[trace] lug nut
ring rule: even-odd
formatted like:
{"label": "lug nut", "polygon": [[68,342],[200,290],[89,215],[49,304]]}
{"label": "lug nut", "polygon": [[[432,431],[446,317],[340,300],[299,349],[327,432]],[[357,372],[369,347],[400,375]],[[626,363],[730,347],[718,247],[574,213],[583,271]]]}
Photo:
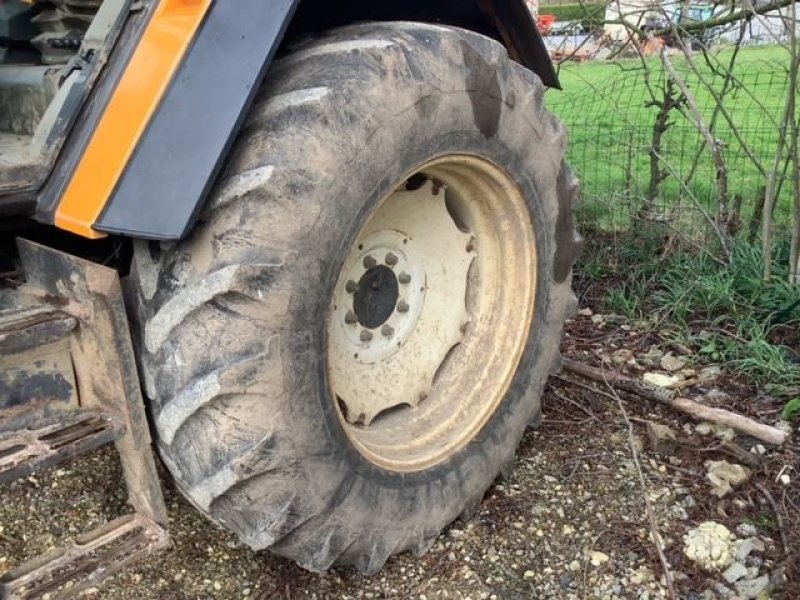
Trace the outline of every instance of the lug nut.
{"label": "lug nut", "polygon": [[399,313],[404,313],[408,312],[409,308],[409,306],[405,301],[401,300],[400,300],[397,305],[397,309]]}
{"label": "lug nut", "polygon": [[390,337],[394,334],[394,330],[391,326],[387,325],[383,325],[381,329],[381,331],[382,335],[386,337]]}
{"label": "lug nut", "polygon": [[360,336],[360,340],[363,342],[367,342],[373,339],[373,334],[369,331],[365,329],[361,331]]}
{"label": "lug nut", "polygon": [[399,275],[398,279],[399,283],[403,284],[407,284],[411,282],[411,278],[410,274],[404,272]]}
{"label": "lug nut", "polygon": [[363,262],[364,267],[368,269],[375,267],[377,263],[376,259],[370,255],[368,255],[364,257]]}
{"label": "lug nut", "polygon": [[352,294],[356,292],[358,288],[358,284],[354,281],[352,280],[348,280],[345,285],[345,289],[348,293]]}
{"label": "lug nut", "polygon": [[352,311],[348,311],[345,316],[344,318],[345,322],[346,323],[351,325],[357,323],[358,321],[356,314]]}
{"label": "lug nut", "polygon": [[385,261],[386,265],[391,266],[389,267],[396,265],[398,262],[398,258],[395,254],[391,253],[387,253],[385,257]]}

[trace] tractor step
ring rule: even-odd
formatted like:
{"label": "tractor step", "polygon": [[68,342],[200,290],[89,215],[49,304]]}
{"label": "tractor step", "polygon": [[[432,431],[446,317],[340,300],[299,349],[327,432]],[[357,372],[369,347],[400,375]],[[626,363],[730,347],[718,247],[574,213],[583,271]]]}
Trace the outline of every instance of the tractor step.
{"label": "tractor step", "polygon": [[131,563],[169,545],[169,537],[163,528],[141,515],[131,514],[119,518],[77,537],[73,542],[35,558],[0,577],[0,600],[29,600],[42,598],[46,595],[53,600],[75,597],[81,591],[99,584],[102,580]]}
{"label": "tractor step", "polygon": [[128,493],[128,503],[134,512],[78,537],[72,543],[17,566],[0,578],[0,600],[75,598],[81,590],[98,585],[104,578],[140,558],[169,545],[166,510],[156,468],[118,274],[113,270],[28,241],[19,240],[18,247],[25,283],[0,284],[0,485],[107,444],[115,444]]}
{"label": "tractor step", "polygon": [[77,455],[94,449],[118,439],[124,434],[125,429],[110,416],[96,411],[79,410],[57,415],[56,423],[48,424],[35,422],[24,429],[0,434],[0,484],[27,476],[40,469],[53,466]]}

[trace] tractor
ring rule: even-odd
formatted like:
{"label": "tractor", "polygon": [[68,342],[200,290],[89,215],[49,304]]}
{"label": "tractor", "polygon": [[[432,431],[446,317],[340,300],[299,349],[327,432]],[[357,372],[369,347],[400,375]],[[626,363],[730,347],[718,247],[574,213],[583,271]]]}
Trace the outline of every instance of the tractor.
{"label": "tractor", "polygon": [[510,470],[522,433],[541,419],[540,397],[549,374],[558,367],[561,327],[575,305],[570,276],[581,245],[572,214],[579,187],[565,161],[566,129],[544,106],[544,93],[559,80],[524,0],[2,0],[0,15],[0,483],[114,442],[119,454],[133,511],[1,576],[0,598],[32,598],[79,590],[170,542],[155,456],[193,507],[255,549],[267,549],[318,573],[340,564],[373,574],[396,552],[426,552],[445,525],[473,514],[495,477]]}

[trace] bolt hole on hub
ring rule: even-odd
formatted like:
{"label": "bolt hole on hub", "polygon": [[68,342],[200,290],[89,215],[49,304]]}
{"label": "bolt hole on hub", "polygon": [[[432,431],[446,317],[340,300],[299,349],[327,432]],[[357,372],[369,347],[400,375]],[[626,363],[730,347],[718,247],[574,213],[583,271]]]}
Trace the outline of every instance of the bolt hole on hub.
{"label": "bolt hole on hub", "polygon": [[507,392],[531,332],[537,274],[533,225],[519,188],[502,169],[481,158],[454,154],[423,164],[384,198],[366,221],[342,266],[331,302],[328,323],[327,365],[334,404],[343,428],[358,451],[375,464],[392,471],[411,472],[431,468],[462,449],[490,419]]}

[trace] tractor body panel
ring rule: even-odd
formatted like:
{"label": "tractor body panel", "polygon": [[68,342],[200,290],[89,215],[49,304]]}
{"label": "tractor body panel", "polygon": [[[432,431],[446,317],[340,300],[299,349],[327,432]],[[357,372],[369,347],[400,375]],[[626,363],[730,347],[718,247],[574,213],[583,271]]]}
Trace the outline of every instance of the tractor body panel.
{"label": "tractor body panel", "polygon": [[504,43],[511,57],[538,74],[546,86],[558,87],[558,79],[543,42],[524,0],[359,0],[333,4],[317,0],[200,0],[162,0],[145,6],[141,13],[131,13],[101,76],[76,115],[73,126],[55,144],[64,145],[43,185],[33,191],[0,199],[0,205],[35,211],[35,219],[92,239],[115,233],[144,239],[173,240],[185,237],[222,167],[253,96],[281,45],[338,26],[369,20],[401,20],[442,23],[476,31]]}

